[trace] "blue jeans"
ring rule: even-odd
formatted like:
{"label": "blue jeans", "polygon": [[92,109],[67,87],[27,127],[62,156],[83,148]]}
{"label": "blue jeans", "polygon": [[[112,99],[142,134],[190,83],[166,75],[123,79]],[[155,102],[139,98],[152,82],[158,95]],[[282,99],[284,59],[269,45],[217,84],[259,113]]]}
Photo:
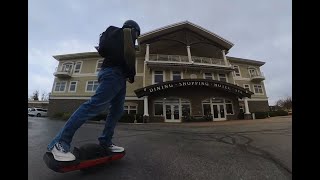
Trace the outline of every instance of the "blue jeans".
{"label": "blue jeans", "polygon": [[91,99],[81,105],[71,116],[60,131],[52,141],[47,147],[50,152],[58,141],[62,145],[65,150],[70,151],[71,142],[74,135],[78,128],[88,120],[92,118],[109,109],[108,115],[106,119],[106,123],[102,135],[98,139],[100,144],[108,146],[112,144],[111,140],[113,135],[116,124],[123,114],[124,110],[124,105],[126,90],[126,79],[124,73],[120,67],[109,67],[100,70],[98,74],[98,79],[99,85],[96,90],[95,94],[91,98]]}

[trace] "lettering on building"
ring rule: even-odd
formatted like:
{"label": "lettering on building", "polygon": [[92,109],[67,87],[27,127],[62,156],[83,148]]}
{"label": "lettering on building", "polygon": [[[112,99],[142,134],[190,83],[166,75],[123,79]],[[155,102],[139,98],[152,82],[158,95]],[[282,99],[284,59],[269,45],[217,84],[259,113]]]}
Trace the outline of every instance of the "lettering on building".
{"label": "lettering on building", "polygon": [[230,84],[230,85],[220,82],[212,80],[212,81],[191,80],[185,81],[187,80],[181,80],[183,81],[179,81],[165,82],[160,84],[154,85],[148,86],[150,87],[145,87],[141,89],[136,90],[136,94],[137,92],[138,96],[143,95],[147,95],[147,94],[165,90],[180,87],[195,87],[193,88],[202,87],[209,87],[213,88],[222,89],[226,91],[232,92],[241,95],[246,95],[250,94],[250,92],[244,89],[242,90],[241,88],[237,87],[234,86]]}

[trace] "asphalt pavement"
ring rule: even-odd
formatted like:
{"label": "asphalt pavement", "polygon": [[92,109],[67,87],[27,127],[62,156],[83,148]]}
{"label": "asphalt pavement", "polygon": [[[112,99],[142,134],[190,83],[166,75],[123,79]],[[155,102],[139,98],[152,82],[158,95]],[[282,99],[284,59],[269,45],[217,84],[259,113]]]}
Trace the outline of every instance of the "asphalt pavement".
{"label": "asphalt pavement", "polygon": [[[41,158],[46,151],[46,146],[64,124],[64,121],[54,120],[46,118],[28,117],[28,180],[68,180],[72,179],[83,180],[100,180],[129,180],[133,179],[144,180],[191,180],[195,179],[204,180],[211,179],[220,180],[237,180],[292,179],[292,121],[291,116],[286,116],[260,120],[248,120],[201,123],[161,123],[133,124],[119,123],[115,131],[113,142],[126,149],[126,155],[121,159],[89,173],[78,171],[63,173],[58,173],[48,169]],[[88,122],[77,131],[73,139],[72,146],[80,146],[86,143],[98,143],[97,138],[103,130],[104,122]]]}

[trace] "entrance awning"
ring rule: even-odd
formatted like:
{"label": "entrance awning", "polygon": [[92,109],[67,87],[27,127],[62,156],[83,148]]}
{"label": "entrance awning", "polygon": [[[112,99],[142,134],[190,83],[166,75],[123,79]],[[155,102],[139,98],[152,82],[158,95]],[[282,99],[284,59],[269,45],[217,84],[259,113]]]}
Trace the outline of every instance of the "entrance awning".
{"label": "entrance awning", "polygon": [[234,94],[240,98],[246,97],[250,98],[253,93],[254,95],[254,93],[243,88],[239,86],[225,82],[215,80],[205,79],[182,79],[180,80],[168,81],[161,83],[156,84],[137,89],[134,91],[138,98],[145,96],[149,96],[153,94],[153,93],[157,93],[161,91],[164,91],[175,88],[192,87],[197,88],[202,87],[216,89],[225,91]]}

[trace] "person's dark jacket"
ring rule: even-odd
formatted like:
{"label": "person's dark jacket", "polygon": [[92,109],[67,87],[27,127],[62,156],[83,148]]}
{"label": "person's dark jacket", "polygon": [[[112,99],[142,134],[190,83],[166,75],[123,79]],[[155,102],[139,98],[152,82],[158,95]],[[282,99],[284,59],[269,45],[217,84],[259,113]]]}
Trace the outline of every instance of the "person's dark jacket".
{"label": "person's dark jacket", "polygon": [[112,36],[111,41],[112,45],[108,50],[106,57],[105,57],[103,62],[101,68],[109,67],[113,67],[117,66],[122,67],[124,72],[126,73],[126,77],[129,78],[130,83],[134,82],[134,76],[136,75],[135,64],[135,54],[134,41],[136,40],[133,40],[131,34],[131,30],[126,28],[125,29],[116,27],[115,26],[111,26],[107,28],[110,30],[110,36]]}

